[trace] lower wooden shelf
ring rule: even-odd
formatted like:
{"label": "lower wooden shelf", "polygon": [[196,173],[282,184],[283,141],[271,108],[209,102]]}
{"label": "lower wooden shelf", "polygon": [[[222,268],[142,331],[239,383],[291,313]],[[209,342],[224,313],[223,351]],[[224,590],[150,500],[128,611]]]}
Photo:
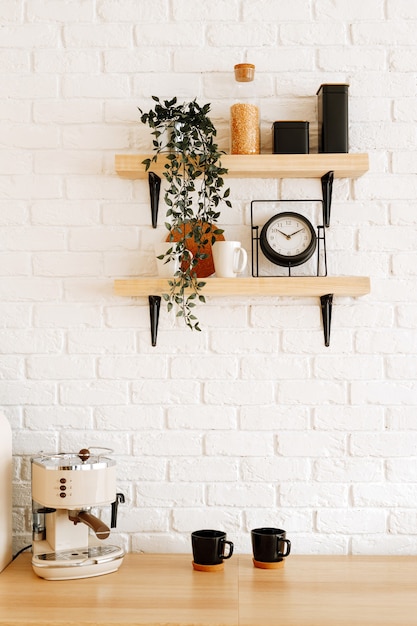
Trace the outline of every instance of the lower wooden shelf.
{"label": "lower wooden shelf", "polygon": [[[203,292],[205,296],[241,296],[258,297],[267,296],[312,297],[320,297],[325,345],[330,346],[330,331],[333,296],[344,296],[357,297],[370,293],[370,277],[351,276],[335,277],[325,277],[282,277],[242,278],[210,278],[202,279],[205,283]],[[150,313],[152,345],[156,346],[160,304],[161,300],[160,294],[169,292],[169,279],[157,278],[122,279],[115,280],[114,287],[115,294],[120,296],[143,297],[148,297]]]}
{"label": "lower wooden shelf", "polygon": [[[363,296],[370,292],[370,277],[354,276],[335,277],[327,276],[325,277],[272,277],[252,278],[212,278],[200,279],[206,283],[203,292],[205,296],[283,296],[318,297],[329,294],[354,297]],[[144,278],[118,279],[114,281],[114,291],[116,295],[125,296],[146,297],[151,294],[159,294],[169,291],[168,279],[145,277]]]}

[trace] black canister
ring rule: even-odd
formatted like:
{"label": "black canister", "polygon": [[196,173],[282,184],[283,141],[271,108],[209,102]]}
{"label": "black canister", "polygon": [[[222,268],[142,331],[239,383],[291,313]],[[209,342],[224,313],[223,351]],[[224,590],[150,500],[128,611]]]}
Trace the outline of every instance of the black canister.
{"label": "black canister", "polygon": [[318,100],[318,153],[348,153],[349,149],[348,142],[348,84],[322,84],[317,92]]}
{"label": "black canister", "polygon": [[276,121],[273,125],[273,154],[303,154],[309,152],[309,122],[305,121]]}

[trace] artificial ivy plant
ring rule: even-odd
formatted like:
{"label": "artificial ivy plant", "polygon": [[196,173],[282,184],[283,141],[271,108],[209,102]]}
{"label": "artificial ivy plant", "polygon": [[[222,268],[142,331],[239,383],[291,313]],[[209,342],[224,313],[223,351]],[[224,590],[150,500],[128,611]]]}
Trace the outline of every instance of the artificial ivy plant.
{"label": "artificial ivy plant", "polygon": [[[199,105],[195,98],[192,102],[179,103],[176,97],[163,101],[152,95],[156,105],[146,113],[139,108],[142,122],[152,129],[154,156],[143,161],[147,172],[163,152],[166,160],[163,171],[163,175],[169,185],[165,188],[164,199],[167,208],[165,225],[169,233],[167,240],[173,242],[173,246],[166,254],[167,260],[171,254],[178,254],[180,258],[180,268],[169,282],[169,293],[163,294],[168,311],[175,309],[178,317],[182,317],[190,329],[200,331],[199,323],[193,311],[197,301],[206,302],[202,291],[206,283],[198,278],[198,263],[207,258],[207,249],[223,231],[216,226],[220,213],[220,206],[222,202],[231,207],[229,198],[230,188],[223,190],[224,182],[223,176],[228,170],[222,166],[220,160],[222,153],[215,142],[216,130],[209,116],[210,104]],[[193,256],[188,253],[192,242]]]}

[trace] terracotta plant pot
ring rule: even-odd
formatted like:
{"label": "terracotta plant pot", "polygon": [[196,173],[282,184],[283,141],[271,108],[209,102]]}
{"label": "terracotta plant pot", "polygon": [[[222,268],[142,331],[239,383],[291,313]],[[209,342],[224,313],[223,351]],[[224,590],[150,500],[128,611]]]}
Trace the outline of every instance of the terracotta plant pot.
{"label": "terracotta plant pot", "polygon": [[[199,259],[194,269],[196,270],[197,277],[202,278],[212,275],[215,271],[212,253],[212,246],[211,242],[212,234],[218,227],[218,225],[201,222],[204,236],[210,240],[204,245],[199,247],[193,238],[186,239],[186,247],[193,255],[195,258],[197,251],[208,255],[206,259]],[[178,241],[184,238],[191,230],[191,224],[186,222],[183,225],[181,234],[178,230],[173,230],[170,235],[167,236],[166,241]],[[214,234],[216,241],[225,241],[223,234]]]}

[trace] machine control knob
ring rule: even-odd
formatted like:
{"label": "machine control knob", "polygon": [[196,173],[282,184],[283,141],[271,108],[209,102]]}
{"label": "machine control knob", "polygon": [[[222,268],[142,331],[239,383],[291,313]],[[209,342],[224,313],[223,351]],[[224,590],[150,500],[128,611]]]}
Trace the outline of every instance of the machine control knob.
{"label": "machine control knob", "polygon": [[66,493],[64,492],[60,492],[60,494],[59,494],[61,498],[65,498],[66,497]]}
{"label": "machine control knob", "polygon": [[88,460],[90,456],[90,452],[89,450],[84,448],[79,451],[78,455],[81,460],[82,461],[84,462]]}
{"label": "machine control knob", "polygon": [[61,478],[60,481],[61,484],[65,484],[66,483],[66,479],[65,478]]}

